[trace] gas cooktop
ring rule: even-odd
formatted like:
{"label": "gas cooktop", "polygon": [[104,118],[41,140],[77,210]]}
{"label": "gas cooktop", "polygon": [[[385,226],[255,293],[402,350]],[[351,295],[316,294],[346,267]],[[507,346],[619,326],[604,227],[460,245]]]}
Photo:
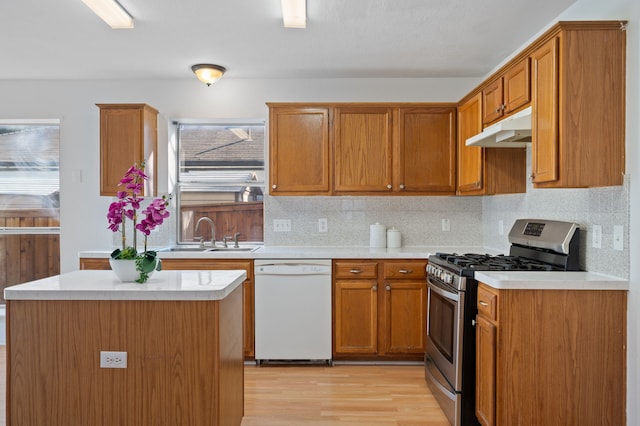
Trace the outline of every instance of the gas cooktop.
{"label": "gas cooktop", "polygon": [[465,254],[447,253],[443,253],[437,252],[434,257],[441,259],[451,266],[461,269],[470,269],[478,271],[502,271],[500,270],[521,271],[533,270],[542,271],[549,271],[554,270],[553,265],[548,264],[531,259],[519,256],[503,255],[496,255],[469,253]]}

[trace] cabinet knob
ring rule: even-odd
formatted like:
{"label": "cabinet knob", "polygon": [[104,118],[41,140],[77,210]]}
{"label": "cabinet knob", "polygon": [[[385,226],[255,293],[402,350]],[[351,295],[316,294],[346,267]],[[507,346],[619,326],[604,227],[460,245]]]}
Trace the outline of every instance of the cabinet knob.
{"label": "cabinet knob", "polygon": [[401,269],[400,268],[399,273],[404,274],[409,274],[413,272],[412,270]]}
{"label": "cabinet knob", "polygon": [[391,287],[388,283],[385,288],[388,292],[389,291],[391,290]]}
{"label": "cabinet knob", "polygon": [[501,111],[501,108],[499,107],[495,109],[496,114],[497,113]]}
{"label": "cabinet knob", "polygon": [[377,291],[377,285],[373,285],[371,289],[374,291]]}
{"label": "cabinet knob", "polygon": [[353,274],[360,274],[362,271],[358,269],[350,269],[350,271],[349,272]]}
{"label": "cabinet knob", "polygon": [[399,187],[401,190],[405,189],[405,185],[404,184],[400,184]]}
{"label": "cabinet knob", "polygon": [[387,187],[388,189],[392,189],[392,185],[390,184],[388,184]]}
{"label": "cabinet knob", "polygon": [[275,185],[274,183],[272,186],[272,189],[276,189],[277,187],[276,183]]}

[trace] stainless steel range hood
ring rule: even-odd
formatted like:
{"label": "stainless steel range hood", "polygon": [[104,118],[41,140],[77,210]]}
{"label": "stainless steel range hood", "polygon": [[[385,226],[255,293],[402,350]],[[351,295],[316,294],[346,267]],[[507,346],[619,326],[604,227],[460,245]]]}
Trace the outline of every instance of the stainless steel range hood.
{"label": "stainless steel range hood", "polygon": [[480,133],[466,140],[466,145],[469,146],[510,148],[517,147],[526,147],[531,140],[531,106],[486,128]]}

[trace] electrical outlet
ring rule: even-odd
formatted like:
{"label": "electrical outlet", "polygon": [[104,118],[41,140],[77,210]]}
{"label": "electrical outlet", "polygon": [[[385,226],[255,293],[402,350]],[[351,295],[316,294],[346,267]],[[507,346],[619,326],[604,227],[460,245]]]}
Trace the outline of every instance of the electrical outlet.
{"label": "electrical outlet", "polygon": [[101,351],[100,354],[100,368],[127,368],[127,352]]}
{"label": "electrical outlet", "polygon": [[593,225],[592,230],[593,233],[592,238],[592,244],[593,248],[598,248],[598,249],[602,247],[602,226],[600,225]]}
{"label": "electrical outlet", "polygon": [[498,225],[498,232],[500,236],[504,235],[504,224],[503,220],[499,220]]}
{"label": "electrical outlet", "polygon": [[619,225],[615,225],[613,228],[613,248],[614,250],[623,251],[624,247],[623,226]]}
{"label": "electrical outlet", "polygon": [[450,220],[448,219],[442,219],[442,231],[447,232],[451,231],[450,230]]}
{"label": "electrical outlet", "polygon": [[291,232],[291,220],[289,219],[275,219],[273,220],[274,232]]}
{"label": "electrical outlet", "polygon": [[318,232],[321,233],[327,233],[328,231],[328,223],[326,218],[322,218],[318,219]]}

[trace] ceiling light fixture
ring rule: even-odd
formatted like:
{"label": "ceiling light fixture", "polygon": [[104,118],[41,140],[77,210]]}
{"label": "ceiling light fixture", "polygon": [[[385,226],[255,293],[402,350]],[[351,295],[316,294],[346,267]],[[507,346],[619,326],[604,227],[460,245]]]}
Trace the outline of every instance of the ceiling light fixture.
{"label": "ceiling light fixture", "polygon": [[306,28],[306,0],[281,0],[281,4],[284,27],[289,28]]}
{"label": "ceiling light fixture", "polygon": [[214,83],[222,77],[226,70],[224,67],[218,65],[210,64],[196,64],[191,67],[197,78],[208,86]]}
{"label": "ceiling light fixture", "polygon": [[91,10],[103,20],[113,29],[129,29],[134,27],[134,22],[132,16],[115,0],[82,0]]}

